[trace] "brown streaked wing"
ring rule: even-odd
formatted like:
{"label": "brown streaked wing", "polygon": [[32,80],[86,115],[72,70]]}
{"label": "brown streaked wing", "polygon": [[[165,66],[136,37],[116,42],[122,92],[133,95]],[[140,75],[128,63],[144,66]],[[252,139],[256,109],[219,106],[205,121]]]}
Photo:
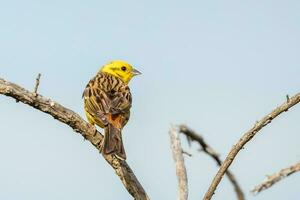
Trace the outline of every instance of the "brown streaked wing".
{"label": "brown streaked wing", "polygon": [[84,97],[85,109],[94,119],[97,123],[101,122],[101,124],[107,124],[107,118],[106,120],[105,115],[109,110],[109,106],[108,104],[109,100],[103,90],[101,90],[101,83],[97,81],[102,79],[100,78],[102,77],[97,76],[91,80],[87,86],[85,90],[83,95]]}
{"label": "brown streaked wing", "polygon": [[118,78],[114,76],[104,73],[99,73],[95,78],[91,79],[85,90],[83,95],[84,97],[86,111],[97,121],[99,120],[104,122],[101,124],[106,124],[107,118],[105,121],[105,115],[109,113],[114,115],[118,114],[122,115],[122,121],[123,127],[127,122],[130,115],[130,109],[132,101],[130,90],[128,86]]}

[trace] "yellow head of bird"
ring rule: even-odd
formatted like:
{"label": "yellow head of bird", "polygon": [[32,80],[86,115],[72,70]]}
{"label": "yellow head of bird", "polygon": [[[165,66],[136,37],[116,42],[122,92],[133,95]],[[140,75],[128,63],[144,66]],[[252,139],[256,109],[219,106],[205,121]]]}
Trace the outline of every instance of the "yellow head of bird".
{"label": "yellow head of bird", "polygon": [[134,76],[139,75],[142,73],[135,69],[131,66],[131,65],[124,61],[118,60],[114,61],[113,61],[105,65],[101,68],[100,72],[104,72],[120,78],[123,82],[128,83]]}

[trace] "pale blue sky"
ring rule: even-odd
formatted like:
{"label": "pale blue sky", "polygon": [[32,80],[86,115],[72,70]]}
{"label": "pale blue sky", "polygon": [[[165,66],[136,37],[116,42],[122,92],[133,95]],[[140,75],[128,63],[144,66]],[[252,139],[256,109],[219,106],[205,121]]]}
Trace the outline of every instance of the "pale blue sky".
{"label": "pale blue sky", "polygon": [[[29,89],[33,89],[36,74],[42,73],[40,93],[74,110],[84,117],[81,95],[86,83],[103,64],[113,59],[125,59],[144,73],[130,83],[134,99],[131,119],[124,131],[124,142],[128,157],[128,162],[153,200],[167,200],[176,199],[177,185],[174,166],[169,145],[168,131],[170,124],[185,123],[203,135],[210,144],[224,157],[235,142],[256,121],[285,100],[285,95],[299,93],[300,49],[300,1],[136,1],[42,1],[0,1],[0,77],[17,83]],[[1,126],[0,155],[0,200],[51,200],[55,199],[124,200],[131,198],[113,171],[92,146],[69,128],[46,115],[6,97],[0,96]],[[269,190],[255,197],[248,193],[251,188],[262,181],[266,175],[299,161],[300,129],[299,117],[300,105],[281,116],[257,135],[238,156],[231,168],[245,191],[248,199],[265,200],[300,199],[300,175],[296,174]],[[194,155],[186,158],[191,200],[201,199],[217,170],[216,164],[207,156],[198,152],[196,143],[191,151],[183,141],[184,148]],[[214,200],[235,199],[232,187],[226,177],[218,187]]]}

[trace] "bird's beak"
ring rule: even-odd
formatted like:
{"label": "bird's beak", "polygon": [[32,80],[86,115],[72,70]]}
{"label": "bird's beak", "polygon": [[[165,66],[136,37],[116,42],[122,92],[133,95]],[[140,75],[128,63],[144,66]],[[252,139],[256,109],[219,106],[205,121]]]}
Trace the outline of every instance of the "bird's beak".
{"label": "bird's beak", "polygon": [[138,75],[143,74],[137,70],[133,68],[132,71],[133,76],[134,76]]}

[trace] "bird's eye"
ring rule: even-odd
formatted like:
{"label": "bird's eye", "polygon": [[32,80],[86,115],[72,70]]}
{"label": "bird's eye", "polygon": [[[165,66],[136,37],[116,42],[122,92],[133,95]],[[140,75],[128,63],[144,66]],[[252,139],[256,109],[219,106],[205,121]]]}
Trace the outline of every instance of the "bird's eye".
{"label": "bird's eye", "polygon": [[122,71],[126,71],[126,67],[124,66],[122,66],[121,69]]}

